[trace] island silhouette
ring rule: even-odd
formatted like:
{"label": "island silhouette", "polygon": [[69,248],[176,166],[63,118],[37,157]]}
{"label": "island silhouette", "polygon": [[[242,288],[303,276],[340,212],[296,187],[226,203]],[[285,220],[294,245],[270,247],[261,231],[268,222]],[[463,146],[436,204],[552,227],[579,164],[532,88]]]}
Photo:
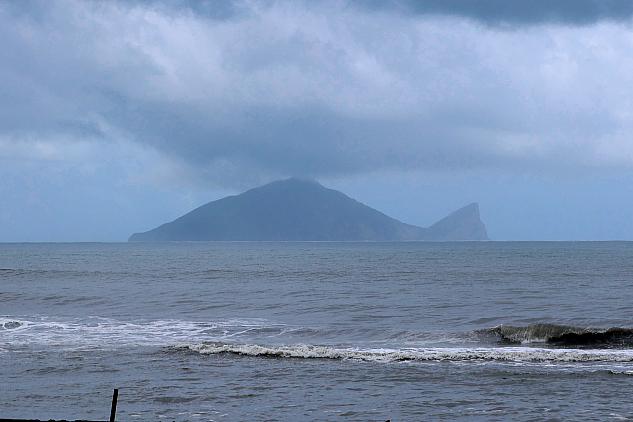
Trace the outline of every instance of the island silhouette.
{"label": "island silhouette", "polygon": [[353,199],[339,191],[327,188],[313,180],[291,178],[274,182],[231,196],[207,203],[170,222],[148,231],[131,235],[128,241],[199,241],[216,240],[239,241],[410,241],[436,241],[488,240],[486,228],[480,217],[478,203],[471,203],[426,228],[404,223]]}

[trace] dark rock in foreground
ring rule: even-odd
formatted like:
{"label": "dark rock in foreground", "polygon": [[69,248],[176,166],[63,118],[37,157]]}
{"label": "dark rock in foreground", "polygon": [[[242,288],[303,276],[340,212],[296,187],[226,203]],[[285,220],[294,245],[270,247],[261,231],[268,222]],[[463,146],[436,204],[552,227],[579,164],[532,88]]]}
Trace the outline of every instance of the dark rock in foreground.
{"label": "dark rock in foreground", "polygon": [[480,218],[478,205],[474,203],[460,209],[427,228],[423,228],[403,223],[357,201],[338,191],[326,188],[316,182],[292,178],[275,182],[206,204],[173,221],[146,232],[133,234],[129,241],[253,240],[316,241],[337,240],[352,241],[427,240],[431,241],[468,240],[488,240],[486,229]]}

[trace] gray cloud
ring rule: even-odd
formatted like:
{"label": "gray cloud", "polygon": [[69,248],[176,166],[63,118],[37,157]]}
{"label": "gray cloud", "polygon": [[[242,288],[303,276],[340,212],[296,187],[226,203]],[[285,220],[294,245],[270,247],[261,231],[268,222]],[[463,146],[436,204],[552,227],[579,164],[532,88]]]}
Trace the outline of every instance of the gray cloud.
{"label": "gray cloud", "polygon": [[[631,31],[623,25],[528,27],[518,31],[503,31],[475,24],[462,16],[488,22],[537,22],[536,18],[521,17],[519,2],[503,17],[477,18],[491,2],[480,2],[476,13],[465,6],[475,2],[415,2],[421,13],[459,15],[447,19],[413,18],[396,13],[380,13],[338,2],[235,2],[219,11],[205,3],[171,2],[102,3],[64,1],[56,2],[3,3],[0,7],[0,126],[0,147],[16,140],[24,156],[25,139],[82,139],[93,139],[100,142],[128,142],[151,149],[184,166],[202,180],[222,185],[245,183],[252,179],[293,175],[334,176],[393,169],[558,168],[569,166],[632,166],[633,148],[627,138],[633,125],[630,109],[633,63],[629,58]],[[598,15],[615,20],[618,2],[600,2],[611,7],[589,14],[589,1],[578,1],[578,18],[558,18],[571,3],[559,2],[557,8],[534,3],[541,21],[590,22]]]}
{"label": "gray cloud", "polygon": [[494,0],[390,0],[385,1],[359,0],[356,4],[363,8],[382,10],[394,10],[407,13],[445,15],[465,17],[489,25],[506,25],[510,26],[555,23],[574,25],[586,25],[605,20],[618,21],[629,21],[633,15],[633,2],[626,0],[542,0],[520,1]]}

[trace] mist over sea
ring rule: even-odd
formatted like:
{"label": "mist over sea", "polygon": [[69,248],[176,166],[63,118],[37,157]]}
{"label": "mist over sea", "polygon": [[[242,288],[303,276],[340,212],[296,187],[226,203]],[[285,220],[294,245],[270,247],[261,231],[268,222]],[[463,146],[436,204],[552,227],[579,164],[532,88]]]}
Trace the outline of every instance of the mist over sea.
{"label": "mist over sea", "polygon": [[119,388],[118,420],[208,421],[213,420],[282,420],[408,421],[446,418],[470,420],[613,419],[633,418],[633,242],[460,242],[456,243],[252,242],[175,242],[169,243],[79,244],[0,244],[0,417],[27,418],[107,419],[112,388]]}

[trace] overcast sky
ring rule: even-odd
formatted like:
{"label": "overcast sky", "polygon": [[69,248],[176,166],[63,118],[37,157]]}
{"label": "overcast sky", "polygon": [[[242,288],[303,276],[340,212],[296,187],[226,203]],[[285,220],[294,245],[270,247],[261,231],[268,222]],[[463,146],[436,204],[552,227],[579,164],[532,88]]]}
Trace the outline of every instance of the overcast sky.
{"label": "overcast sky", "polygon": [[633,239],[633,2],[626,0],[538,0],[518,2],[504,0],[330,1],[180,1],[157,2],[21,1],[0,2],[0,241],[118,241],[167,221],[210,200],[289,175],[311,177],[409,223],[427,225],[468,202],[478,201],[492,239]]}

